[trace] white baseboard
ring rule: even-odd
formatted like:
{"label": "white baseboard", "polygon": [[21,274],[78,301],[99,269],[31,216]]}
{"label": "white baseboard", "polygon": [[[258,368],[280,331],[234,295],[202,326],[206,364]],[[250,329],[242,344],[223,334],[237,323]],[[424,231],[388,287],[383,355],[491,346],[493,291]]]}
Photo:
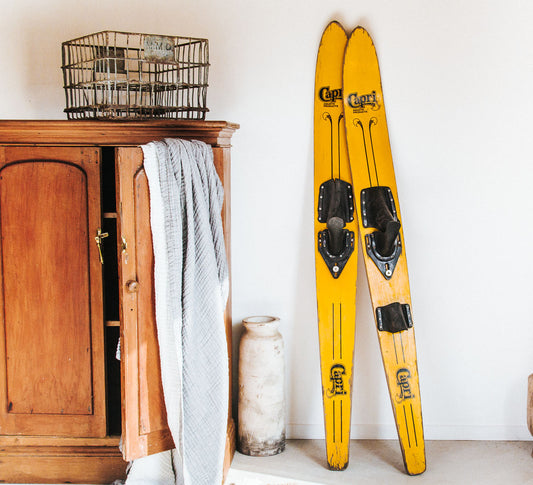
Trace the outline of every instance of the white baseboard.
{"label": "white baseboard", "polygon": [[[526,426],[458,426],[430,425],[424,427],[425,440],[455,440],[520,441],[531,441],[533,439]],[[351,439],[397,439],[396,429],[394,425],[353,425],[351,432]],[[288,424],[286,428],[288,439],[324,439],[324,429],[322,424]]]}

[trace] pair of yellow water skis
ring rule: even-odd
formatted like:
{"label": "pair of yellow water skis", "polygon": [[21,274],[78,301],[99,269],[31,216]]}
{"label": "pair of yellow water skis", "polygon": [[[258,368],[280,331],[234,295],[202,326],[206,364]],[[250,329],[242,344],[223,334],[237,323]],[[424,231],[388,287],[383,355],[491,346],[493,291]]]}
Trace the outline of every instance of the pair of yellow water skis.
{"label": "pair of yellow water skis", "polygon": [[318,53],[315,83],[314,116],[314,192],[316,205],[315,222],[315,252],[318,317],[327,460],[330,469],[343,470],[348,466],[353,376],[353,365],[355,330],[355,306],[358,235],[360,235],[365,265],[388,387],[406,471],[413,476],[425,471],[425,453],[416,351],[404,241],[392,158],[388,134],[378,61],[372,40],[364,28],[358,27],[348,37],[339,23],[331,22],[323,33]]}

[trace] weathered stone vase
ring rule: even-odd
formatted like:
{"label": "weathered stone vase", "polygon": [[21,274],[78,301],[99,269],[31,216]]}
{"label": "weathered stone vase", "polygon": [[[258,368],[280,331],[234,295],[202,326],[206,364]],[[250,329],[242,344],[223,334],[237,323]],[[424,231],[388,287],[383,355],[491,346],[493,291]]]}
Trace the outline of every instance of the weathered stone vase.
{"label": "weathered stone vase", "polygon": [[238,419],[238,449],[241,453],[252,456],[270,456],[282,452],[285,448],[285,399],[284,346],[282,337],[278,330],[280,322],[278,318],[266,316],[247,317],[243,321],[245,329],[240,341]]}

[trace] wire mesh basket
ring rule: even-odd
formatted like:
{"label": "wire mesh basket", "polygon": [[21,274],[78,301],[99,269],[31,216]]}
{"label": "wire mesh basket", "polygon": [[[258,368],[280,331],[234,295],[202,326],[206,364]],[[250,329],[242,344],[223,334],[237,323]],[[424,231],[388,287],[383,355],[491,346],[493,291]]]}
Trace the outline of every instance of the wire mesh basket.
{"label": "wire mesh basket", "polygon": [[62,43],[62,67],[66,100],[67,119],[97,118],[102,119],[137,119],[162,118],[205,119],[209,61],[207,40],[197,38],[103,31]]}

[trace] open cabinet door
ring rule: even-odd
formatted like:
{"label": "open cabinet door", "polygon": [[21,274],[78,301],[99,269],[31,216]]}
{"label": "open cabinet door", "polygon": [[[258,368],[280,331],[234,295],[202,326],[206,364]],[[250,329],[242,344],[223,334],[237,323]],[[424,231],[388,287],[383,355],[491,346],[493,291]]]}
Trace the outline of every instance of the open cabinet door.
{"label": "open cabinet door", "polygon": [[[161,380],[159,353],[155,315],[155,300],[153,274],[153,253],[150,223],[149,191],[147,178],[144,170],[142,149],[138,147],[118,147],[115,153],[118,203],[119,285],[120,289],[122,409],[123,456],[127,461],[173,448],[174,444],[168,427]],[[213,146],[215,168],[224,186],[225,196],[222,218],[229,261],[229,231],[230,215],[229,196],[230,164],[229,147],[219,147]],[[231,413],[231,385],[230,395],[224,471],[225,475],[231,463],[235,449],[235,428]],[[231,300],[228,301],[225,314],[225,321],[229,360],[228,369],[231,384]]]}
{"label": "open cabinet door", "polygon": [[128,461],[174,448],[174,444],[168,427],[161,380],[159,354],[155,316],[155,302],[153,272],[153,255],[150,222],[148,181],[142,164],[143,160],[142,150],[137,147],[121,147],[116,149],[116,166],[118,205],[119,276],[121,335],[122,426],[124,460]]}

